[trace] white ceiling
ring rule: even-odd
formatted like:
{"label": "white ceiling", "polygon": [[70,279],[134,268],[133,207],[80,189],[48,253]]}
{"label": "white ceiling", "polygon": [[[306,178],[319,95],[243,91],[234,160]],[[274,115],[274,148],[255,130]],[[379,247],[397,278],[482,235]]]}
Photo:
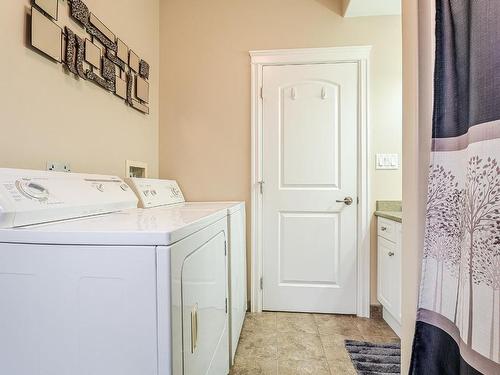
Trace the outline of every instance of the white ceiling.
{"label": "white ceiling", "polygon": [[389,15],[401,15],[401,0],[343,0],[344,17],[374,16]]}

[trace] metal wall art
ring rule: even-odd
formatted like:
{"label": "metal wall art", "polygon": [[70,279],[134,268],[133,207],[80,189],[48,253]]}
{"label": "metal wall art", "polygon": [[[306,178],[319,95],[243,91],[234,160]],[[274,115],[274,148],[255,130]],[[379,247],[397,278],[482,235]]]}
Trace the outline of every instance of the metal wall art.
{"label": "metal wall art", "polygon": [[33,0],[31,19],[31,45],[55,61],[62,64],[77,77],[90,81],[124,99],[126,104],[143,113],[149,114],[149,83],[150,67],[148,63],[143,60],[120,39],[98,18],[91,12],[82,0],[67,0],[69,5],[70,17],[82,26],[89,35],[90,39],[80,36],[67,26],[63,28],[56,24],[58,17],[59,0]]}

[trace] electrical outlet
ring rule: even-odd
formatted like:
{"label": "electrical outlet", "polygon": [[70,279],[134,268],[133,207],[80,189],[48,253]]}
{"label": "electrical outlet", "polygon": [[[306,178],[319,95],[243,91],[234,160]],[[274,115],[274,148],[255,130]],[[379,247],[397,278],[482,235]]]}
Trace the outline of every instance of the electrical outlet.
{"label": "electrical outlet", "polygon": [[46,169],[47,171],[66,172],[71,172],[71,168],[70,164],[66,162],[62,162],[48,161],[46,164]]}

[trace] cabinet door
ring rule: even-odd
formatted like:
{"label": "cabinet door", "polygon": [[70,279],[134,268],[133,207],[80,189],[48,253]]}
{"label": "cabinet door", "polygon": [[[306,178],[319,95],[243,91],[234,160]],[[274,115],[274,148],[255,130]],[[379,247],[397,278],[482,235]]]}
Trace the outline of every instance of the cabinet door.
{"label": "cabinet door", "polygon": [[400,253],[397,244],[378,236],[378,301],[398,320],[400,320]]}
{"label": "cabinet door", "polygon": [[394,316],[399,323],[401,323],[401,300],[402,286],[401,273],[402,267],[401,263],[402,257],[402,223],[396,223],[396,249],[394,258],[395,265],[395,269],[394,280],[396,288],[394,300],[394,305],[395,307],[394,312]]}
{"label": "cabinet door", "polygon": [[184,375],[227,374],[229,346],[228,348],[226,301],[226,272],[225,239],[224,233],[220,232],[186,258],[183,265],[181,279],[182,301],[182,308]]}

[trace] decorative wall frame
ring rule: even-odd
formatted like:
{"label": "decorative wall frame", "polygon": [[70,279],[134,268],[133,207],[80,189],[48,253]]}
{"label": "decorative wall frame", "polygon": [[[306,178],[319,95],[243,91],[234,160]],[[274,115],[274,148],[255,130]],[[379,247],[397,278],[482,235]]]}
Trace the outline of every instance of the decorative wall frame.
{"label": "decorative wall frame", "polygon": [[59,0],[32,0],[31,17],[31,45],[49,58],[61,64],[78,78],[93,82],[104,89],[113,93],[131,107],[145,114],[149,114],[149,84],[150,68],[149,64],[133,51],[95,15],[91,12],[82,0],[67,0],[70,18],[79,23],[88,35],[80,36],[67,26],[62,27],[57,24],[59,12]]}
{"label": "decorative wall frame", "polygon": [[58,17],[58,0],[34,0],[34,2],[42,11],[53,19],[57,21]]}
{"label": "decorative wall frame", "polygon": [[44,53],[48,57],[62,64],[62,50],[61,46],[62,40],[62,31],[60,27],[35,8],[33,8],[31,18],[32,22],[31,27],[32,36],[31,37],[31,42],[32,46]]}

